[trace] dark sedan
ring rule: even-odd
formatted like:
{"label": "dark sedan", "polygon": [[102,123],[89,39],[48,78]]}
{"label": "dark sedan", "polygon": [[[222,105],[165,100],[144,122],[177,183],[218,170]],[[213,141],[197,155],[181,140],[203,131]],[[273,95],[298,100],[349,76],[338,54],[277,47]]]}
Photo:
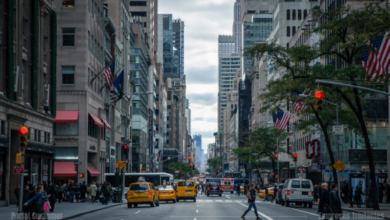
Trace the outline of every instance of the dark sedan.
{"label": "dark sedan", "polygon": [[207,196],[215,194],[213,195],[216,195],[222,196],[223,191],[220,185],[216,184],[209,184],[206,189],[206,194]]}

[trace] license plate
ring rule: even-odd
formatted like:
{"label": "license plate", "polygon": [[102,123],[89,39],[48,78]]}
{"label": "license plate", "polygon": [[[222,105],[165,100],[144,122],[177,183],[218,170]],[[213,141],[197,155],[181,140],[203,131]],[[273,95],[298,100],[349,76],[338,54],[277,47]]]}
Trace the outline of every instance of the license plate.
{"label": "license plate", "polygon": [[166,192],[162,192],[162,194],[168,194]]}
{"label": "license plate", "polygon": [[302,192],[302,195],[308,195],[308,192]]}
{"label": "license plate", "polygon": [[187,193],[191,193],[193,191],[186,191]]}
{"label": "license plate", "polygon": [[213,189],[218,189],[214,187]]}

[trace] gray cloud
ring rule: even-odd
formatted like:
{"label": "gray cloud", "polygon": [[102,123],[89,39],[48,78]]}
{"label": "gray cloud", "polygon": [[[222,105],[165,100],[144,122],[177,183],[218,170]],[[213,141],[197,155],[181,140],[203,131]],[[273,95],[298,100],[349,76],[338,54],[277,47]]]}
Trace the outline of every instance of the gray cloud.
{"label": "gray cloud", "polygon": [[198,83],[205,84],[214,84],[218,82],[218,77],[217,66],[203,66],[199,65],[199,67],[191,68],[187,69],[186,73],[187,79],[187,83],[190,84],[200,84]]}
{"label": "gray cloud", "polygon": [[217,102],[217,94],[209,93],[196,94],[192,93],[193,94],[187,94],[187,98],[189,99],[191,104],[197,104],[207,106],[211,106]]}

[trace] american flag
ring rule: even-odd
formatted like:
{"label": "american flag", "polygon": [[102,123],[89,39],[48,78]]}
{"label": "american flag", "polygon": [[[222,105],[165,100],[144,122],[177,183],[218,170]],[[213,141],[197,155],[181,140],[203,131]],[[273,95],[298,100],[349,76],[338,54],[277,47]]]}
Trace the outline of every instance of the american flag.
{"label": "american flag", "polygon": [[111,90],[111,87],[114,80],[113,78],[114,78],[113,74],[115,73],[115,60],[114,60],[107,70],[106,70],[104,74],[103,74],[107,84],[108,89]]}
{"label": "american flag", "polygon": [[283,110],[278,109],[278,113],[274,113],[273,115],[274,127],[279,129],[282,130],[286,128],[288,121],[289,123],[290,117],[290,116],[282,111]]}
{"label": "american flag", "polygon": [[382,75],[386,74],[386,69],[387,71],[390,61],[390,45],[389,34],[385,33],[384,37],[378,37],[373,40],[370,44],[370,49],[363,50],[362,53],[363,57],[361,63],[366,72],[366,78],[368,82],[376,78],[382,81]]}
{"label": "american flag", "polygon": [[[306,104],[304,100],[302,101],[298,101],[293,103],[294,109],[297,113],[301,113],[302,111],[306,106]],[[310,95],[311,93],[311,91],[307,89],[306,88],[302,94],[306,95]]]}

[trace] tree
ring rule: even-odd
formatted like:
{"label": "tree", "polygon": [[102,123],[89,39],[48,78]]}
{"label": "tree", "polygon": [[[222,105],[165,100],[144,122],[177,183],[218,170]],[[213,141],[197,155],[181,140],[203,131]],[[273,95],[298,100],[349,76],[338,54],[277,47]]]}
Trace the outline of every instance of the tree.
{"label": "tree", "polygon": [[188,172],[192,177],[194,175],[194,171],[192,169],[188,164],[181,162],[173,162],[168,165],[169,171],[170,173],[176,177],[177,176],[176,171],[177,169],[179,172],[179,176],[183,175],[186,176]]}
{"label": "tree", "polygon": [[[275,159],[274,155],[278,153],[287,153],[287,149],[282,146],[285,146],[285,141],[288,135],[286,131],[275,128],[269,127],[260,127],[255,130],[249,134],[249,136],[246,140],[245,146],[240,148],[234,149],[233,152],[242,160],[246,162],[250,162],[254,164],[260,178],[259,165],[262,160],[270,160],[272,163],[273,171],[276,175],[275,163]],[[275,181],[275,174],[274,176],[274,183]]]}
{"label": "tree", "polygon": [[222,156],[218,156],[220,157],[217,157],[210,159],[207,160],[207,164],[209,165],[209,170],[210,168],[212,172],[216,172],[216,170],[219,170],[222,165],[223,159],[222,161]]}
{"label": "tree", "polygon": [[[279,83],[287,82],[297,84],[301,83],[301,90],[305,88],[313,88],[315,79],[337,80],[346,81],[354,85],[362,84],[375,89],[384,89],[378,84],[370,83],[366,83],[366,72],[360,63],[363,49],[375,51],[374,46],[368,46],[370,41],[378,37],[383,37],[385,32],[390,31],[390,14],[387,8],[382,5],[377,1],[367,1],[361,9],[357,10],[352,10],[346,7],[335,9],[327,12],[318,10],[316,16],[323,22],[311,32],[327,37],[322,38],[317,45],[293,47],[289,49],[279,47],[274,44],[256,45],[257,49],[252,48],[248,53],[259,58],[267,58],[277,66],[282,67],[286,70],[286,75],[283,76]],[[346,123],[353,128],[357,124],[355,129],[364,139],[366,152],[369,163],[370,170],[371,190],[377,192],[375,181],[375,167],[372,147],[370,146],[369,133],[367,126],[368,119],[365,115],[364,107],[366,102],[364,98],[367,92],[354,88],[327,85],[322,87],[325,91],[327,95],[339,103],[343,103],[346,107],[342,109],[354,116],[354,120],[350,123]],[[321,120],[325,119],[327,112],[321,113],[313,111],[320,125],[321,125]],[[380,210],[376,193],[372,194],[374,210]],[[328,60],[329,65],[324,65],[318,62],[314,65],[310,65],[318,59]],[[327,133],[327,126],[321,126],[326,139]],[[381,80],[387,80],[388,75],[384,74]],[[292,99],[286,98],[287,104]],[[329,139],[326,141],[328,150]],[[338,68],[334,63],[339,63]],[[285,92],[290,92],[294,92],[290,90]]]}

